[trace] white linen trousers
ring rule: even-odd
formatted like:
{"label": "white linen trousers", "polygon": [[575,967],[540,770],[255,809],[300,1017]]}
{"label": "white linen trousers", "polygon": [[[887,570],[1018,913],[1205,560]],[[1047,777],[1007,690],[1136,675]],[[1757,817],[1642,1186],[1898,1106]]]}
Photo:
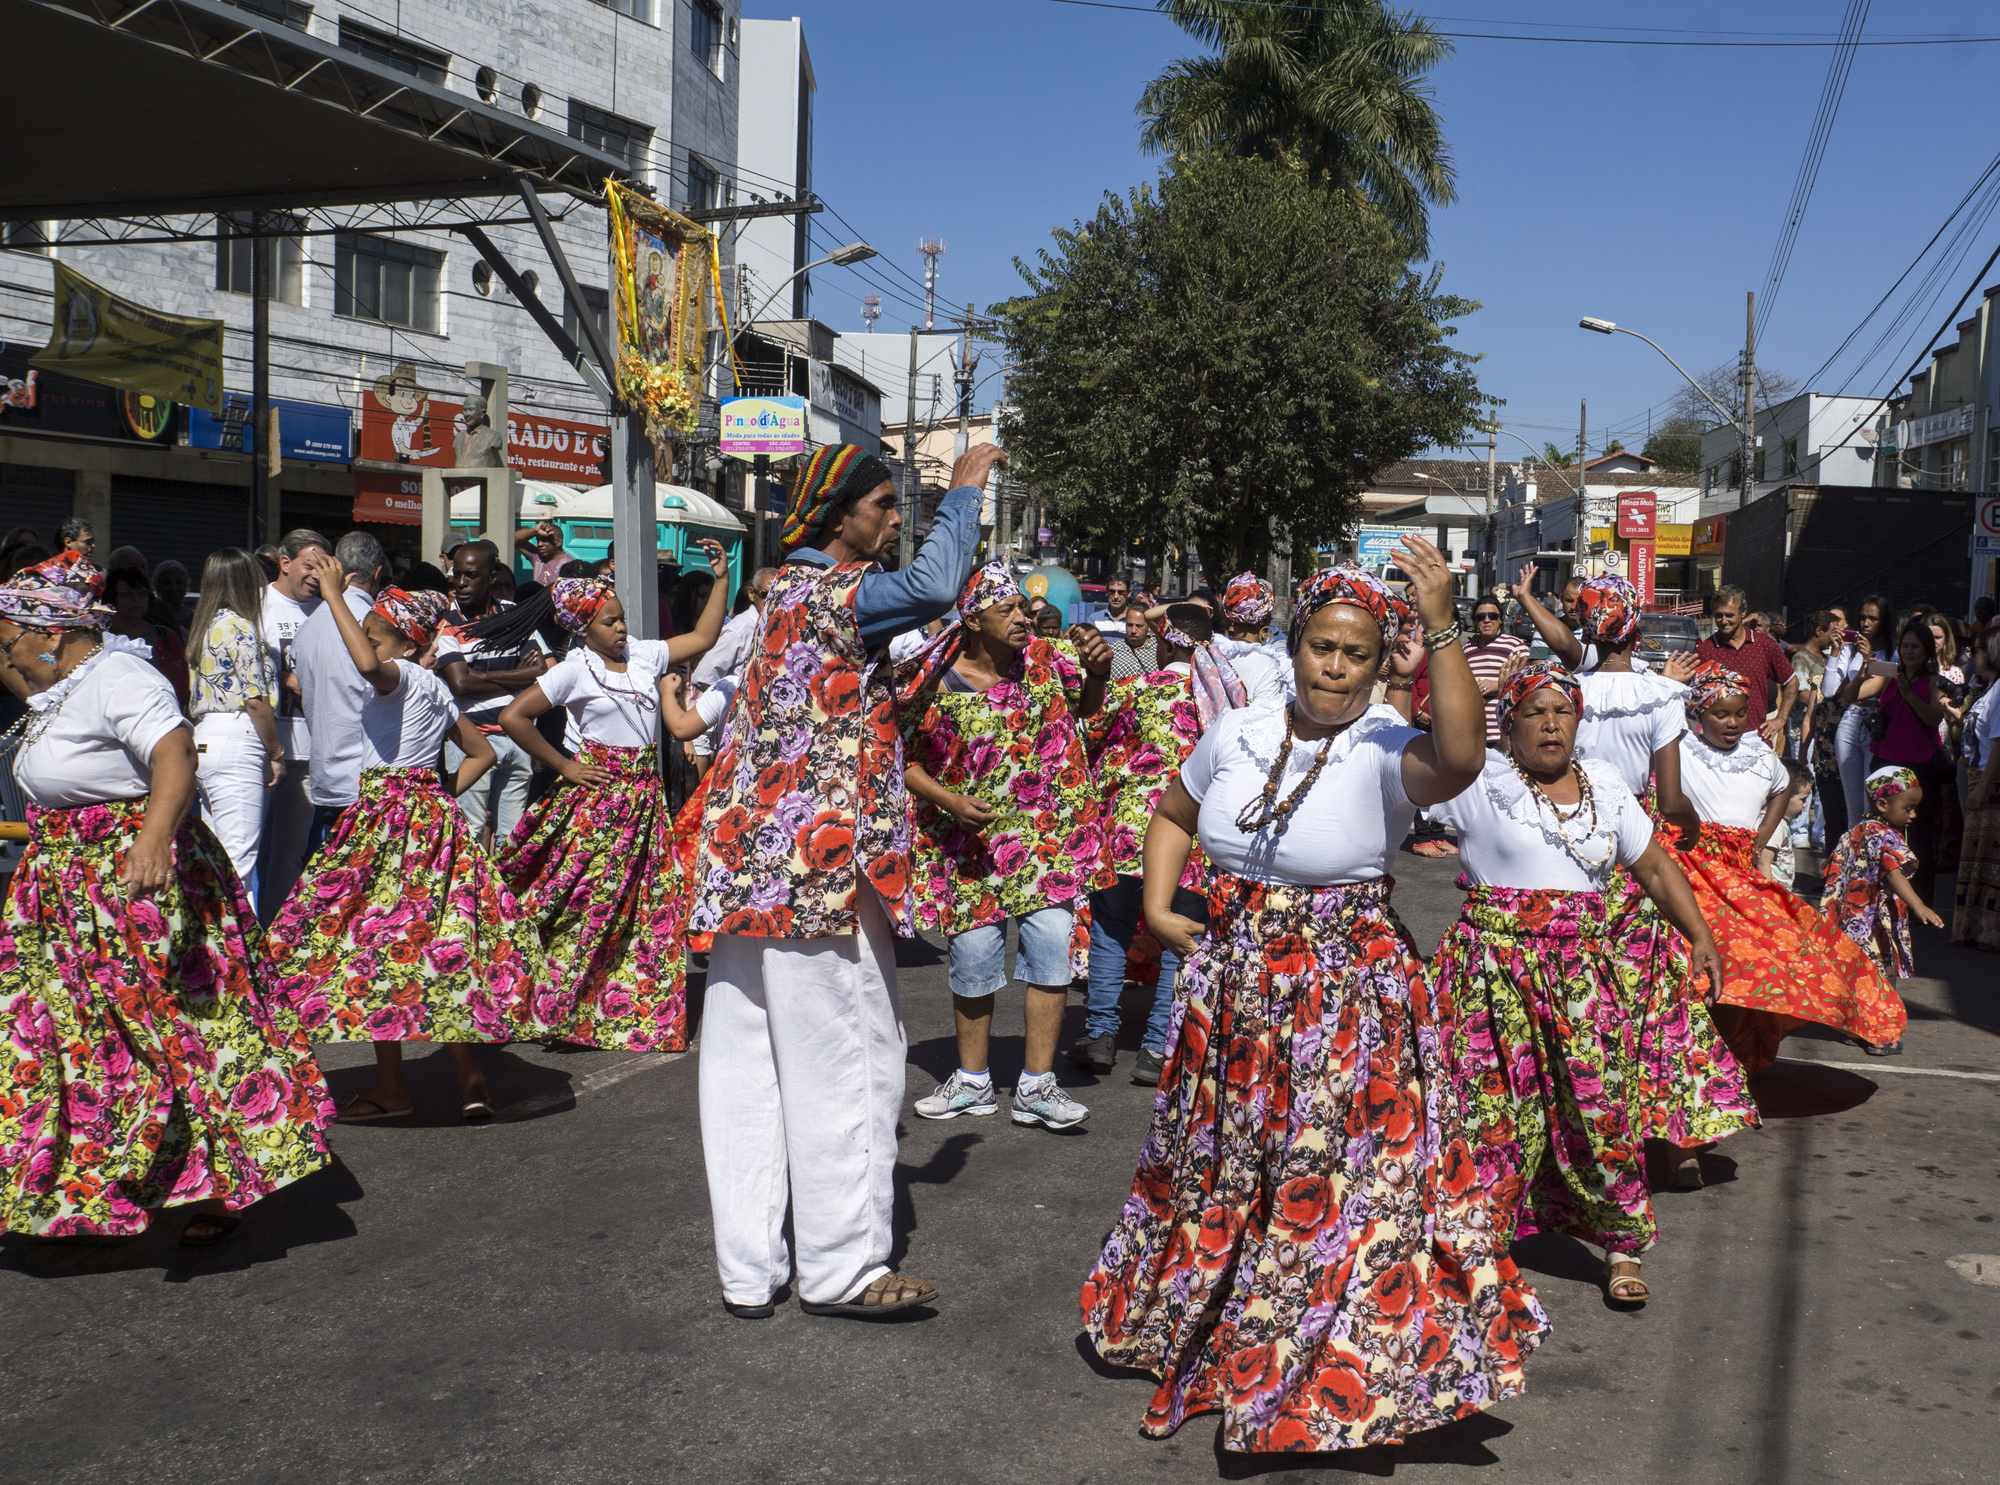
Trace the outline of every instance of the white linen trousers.
{"label": "white linen trousers", "polygon": [[195,725],[194,738],[197,749],[197,788],[205,821],[224,848],[246,889],[253,891],[267,800],[267,753],[247,712],[205,714]]}
{"label": "white linen trousers", "polygon": [[894,933],[879,895],[864,883],[858,895],[859,934],[805,939],[773,939],[717,934],[712,947],[701,1033],[699,1093],[701,1124],[723,1297],[733,1304],[767,1303],[793,1273],[782,1230],[788,1202],[792,1211],[799,1298],[808,1303],[845,1303],[889,1269],[897,1122],[906,1089],[906,1035],[898,1007]]}

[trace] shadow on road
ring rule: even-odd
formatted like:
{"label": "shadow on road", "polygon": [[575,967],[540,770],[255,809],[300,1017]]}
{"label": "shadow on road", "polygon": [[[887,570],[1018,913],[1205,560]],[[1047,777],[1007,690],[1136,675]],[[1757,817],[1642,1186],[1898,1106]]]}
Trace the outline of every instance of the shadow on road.
{"label": "shadow on road", "polygon": [[1761,1116],[1767,1120],[1805,1118],[1843,1112],[1866,1102],[1879,1088],[1871,1079],[1845,1069],[1797,1062],[1781,1062],[1754,1074],[1749,1086]]}
{"label": "shadow on road", "polygon": [[946,1186],[964,1171],[972,1148],[982,1142],[983,1135],[972,1131],[949,1136],[922,1166],[898,1162],[894,1172],[894,1203],[892,1225],[897,1238],[888,1261],[892,1269],[897,1269],[908,1253],[910,1238],[919,1226],[911,1188],[918,1185]]}
{"label": "shadow on road", "polygon": [[[507,1116],[510,1123],[574,1110],[573,1076],[569,1071],[528,1061],[507,1047],[483,1046],[474,1052],[488,1083],[488,1102],[493,1108],[508,1111],[529,1105]],[[427,1054],[422,1043],[405,1046],[405,1073],[414,1106],[409,1116],[375,1121],[372,1127],[390,1130],[454,1126],[462,1123],[457,1081],[448,1052],[442,1044],[433,1044]],[[367,1091],[376,1080],[373,1063],[326,1069],[327,1082],[337,1105],[343,1106]],[[573,1048],[571,1053],[590,1054],[595,1049]]]}

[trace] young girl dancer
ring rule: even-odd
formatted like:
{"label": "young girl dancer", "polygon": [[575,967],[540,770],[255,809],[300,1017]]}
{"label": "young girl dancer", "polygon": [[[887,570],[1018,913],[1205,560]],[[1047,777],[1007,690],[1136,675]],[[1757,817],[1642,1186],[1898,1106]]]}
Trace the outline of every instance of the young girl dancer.
{"label": "young girl dancer", "polygon": [[1506,678],[1498,697],[1502,751],[1489,753],[1479,784],[1434,809],[1436,818],[1458,829],[1468,900],[1428,966],[1433,995],[1454,1008],[1451,1058],[1463,1102],[1478,1113],[1476,1157],[1483,1186],[1519,1196],[1510,1232],[1562,1231],[1605,1248],[1607,1289],[1612,1299],[1636,1304],[1648,1298],[1638,1256],[1657,1239],[1644,1166],[1644,1089],[1632,1087],[1637,1030],[1623,1001],[1625,947],[1610,936],[1621,914],[1606,896],[1617,867],[1685,937],[1694,976],[1704,990],[1721,985],[1721,961],[1682,874],[1653,840],[1654,826],[1612,762],[1573,756],[1585,691],[1559,662],[1529,664]]}
{"label": "young girl dancer", "polygon": [[[1865,779],[1871,815],[1835,844],[1826,861],[1822,908],[1831,923],[1856,943],[1886,979],[1893,981],[1915,973],[1908,918],[1912,915],[1932,927],[1944,927],[1943,920],[1916,891],[1907,874],[1917,861],[1903,833],[1916,820],[1923,790],[1913,769],[1894,766],[1876,770]],[[1901,1039],[1879,1045],[1863,1043],[1870,1055],[1885,1056],[1901,1053]]]}
{"label": "young girl dancer", "polygon": [[[1478,1178],[1465,1116],[1439,1052],[1450,1009],[1432,1004],[1412,942],[1391,913],[1388,868],[1418,806],[1443,803],[1479,778],[1485,712],[1454,623],[1450,577],[1436,548],[1414,536],[1395,561],[1410,577],[1432,661],[1434,731],[1425,737],[1369,697],[1410,611],[1376,578],[1354,565],[1317,571],[1302,584],[1288,633],[1297,699],[1287,708],[1240,708],[1219,716],[1161,799],[1145,844],[1146,914],[1159,938],[1184,956],[1165,1070],[1131,1193],[1081,1294],[1086,1333],[1105,1360],[1160,1377],[1142,1429],[1163,1438],[1193,1414],[1221,1410],[1223,1448],[1234,1451],[1329,1450],[1396,1441],[1499,1403],[1523,1390],[1522,1364],[1548,1323],[1505,1248],[1512,1192],[1490,1192]],[[1172,913],[1172,896],[1197,831],[1213,870],[1208,929]]]}
{"label": "young girl dancer", "polygon": [[1857,945],[1802,900],[1757,869],[1756,853],[1781,821],[1791,782],[1785,767],[1749,723],[1747,700],[1739,677],[1711,661],[1691,679],[1687,711],[1691,729],[1681,740],[1682,785],[1702,822],[1697,842],[1677,853],[1722,955],[1726,979],[1718,1001],[1740,1013],[1717,1015],[1731,1050],[1749,1072],[1774,1062],[1779,1042],[1793,1029],[1808,1022],[1828,1025],[1876,1046],[1897,1042],[1907,1017],[1898,997]]}
{"label": "young girl dancer", "polygon": [[[450,603],[446,594],[385,589],[363,625],[343,602],[329,605],[353,663],[377,694],[363,707],[360,799],[346,810],[271,924],[269,935],[281,992],[316,1041],[368,1040],[376,1043],[377,1082],[342,1110],[344,1121],[363,1122],[409,1115],[413,1107],[404,1076],[403,1041],[446,1042],[458,1077],[463,1119],[490,1119],[485,1082],[469,1045],[537,1036],[569,1011],[568,999],[546,986],[539,946],[452,799],[492,767],[495,754],[477,727],[466,720],[442,679],[419,663]],[[346,575],[335,557],[320,552],[309,559],[326,593],[343,592]],[[447,794],[438,777],[439,752],[447,735],[465,752]]]}
{"label": "young girl dancer", "polygon": [[[605,579],[560,579],[542,596],[473,626],[467,632],[503,649],[549,617],[583,641],[505,708],[499,722],[510,738],[561,779],[524,816],[500,851],[500,867],[541,941],[552,985],[575,1002],[573,1013],[552,1031],[551,1040],[604,1048],[678,1052],[686,1047],[684,892],[657,759],[662,683],[670,667],[700,657],[713,645],[727,604],[727,558],[718,542],[700,542],[716,580],[693,631],[666,641],[630,641],[622,605]],[[537,732],[536,720],[556,705],[566,708],[575,758],[565,758]]]}
{"label": "young girl dancer", "polygon": [[0,925],[0,1229],[53,1237],[140,1234],[169,1205],[191,1210],[180,1241],[201,1246],[228,1238],[251,1203],[329,1162],[322,1134],[334,1111],[306,1040],[275,1000],[252,904],[220,843],[190,810],[196,791],[196,750],[171,685],[143,658],[104,647],[100,573],[72,552],[8,578],[0,589],[0,662],[29,697],[13,773],[30,801],[31,840],[13,876]]}

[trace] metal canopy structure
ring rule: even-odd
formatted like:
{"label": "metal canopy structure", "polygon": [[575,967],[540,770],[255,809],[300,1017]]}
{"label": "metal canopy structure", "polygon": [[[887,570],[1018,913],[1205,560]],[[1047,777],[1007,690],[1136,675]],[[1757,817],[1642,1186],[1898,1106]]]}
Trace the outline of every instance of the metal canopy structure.
{"label": "metal canopy structure", "polygon": [[463,199],[513,194],[515,179],[596,202],[602,179],[630,175],[623,160],[500,106],[403,72],[222,0],[0,0],[0,28],[10,59],[9,105],[19,117],[37,120],[35,148],[14,152],[0,178],[0,221],[104,218]]}

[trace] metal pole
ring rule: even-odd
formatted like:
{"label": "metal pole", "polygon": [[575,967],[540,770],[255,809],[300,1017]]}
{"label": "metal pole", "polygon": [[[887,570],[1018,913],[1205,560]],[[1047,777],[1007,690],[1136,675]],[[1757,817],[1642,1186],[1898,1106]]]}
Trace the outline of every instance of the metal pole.
{"label": "metal pole", "polygon": [[[1591,539],[1589,534],[1591,529],[1587,485],[1586,455],[1587,399],[1580,399],[1580,420],[1577,450],[1577,463],[1578,471],[1576,519],[1581,525],[1583,539],[1580,545],[1573,537],[1572,547],[1578,549],[1588,564]],[[1577,570],[1573,561],[1572,574]]]}
{"label": "metal pole", "polygon": [[920,484],[918,476],[916,429],[917,378],[920,328],[912,325],[910,333],[910,352],[907,415],[904,445],[904,516],[900,539],[900,565],[907,566],[914,554],[916,524],[921,511]]}
{"label": "metal pole", "polygon": [[271,292],[269,247],[262,233],[267,221],[264,213],[258,211],[253,218],[252,261],[253,329],[253,376],[250,426],[256,443],[252,461],[251,526],[253,544],[260,546],[270,539],[268,527],[268,467],[270,330],[269,298]]}
{"label": "metal pole", "polygon": [[1491,591],[1498,579],[1498,555],[1495,550],[1497,497],[1496,462],[1498,424],[1497,419],[1489,425],[1486,496],[1485,503],[1485,532],[1482,557],[1482,580],[1473,597],[1478,598]]}
{"label": "metal pole", "polygon": [[640,415],[617,413],[612,421],[614,483],[613,520],[616,592],[624,610],[630,638],[645,640],[658,639],[657,508],[654,480],[654,450]]}
{"label": "metal pole", "polygon": [[1739,508],[1746,507],[1754,497],[1755,408],[1754,401],[1755,378],[1754,363],[1754,290],[1746,293],[1746,338],[1741,376],[1742,388],[1742,407],[1740,433],[1742,465]]}

